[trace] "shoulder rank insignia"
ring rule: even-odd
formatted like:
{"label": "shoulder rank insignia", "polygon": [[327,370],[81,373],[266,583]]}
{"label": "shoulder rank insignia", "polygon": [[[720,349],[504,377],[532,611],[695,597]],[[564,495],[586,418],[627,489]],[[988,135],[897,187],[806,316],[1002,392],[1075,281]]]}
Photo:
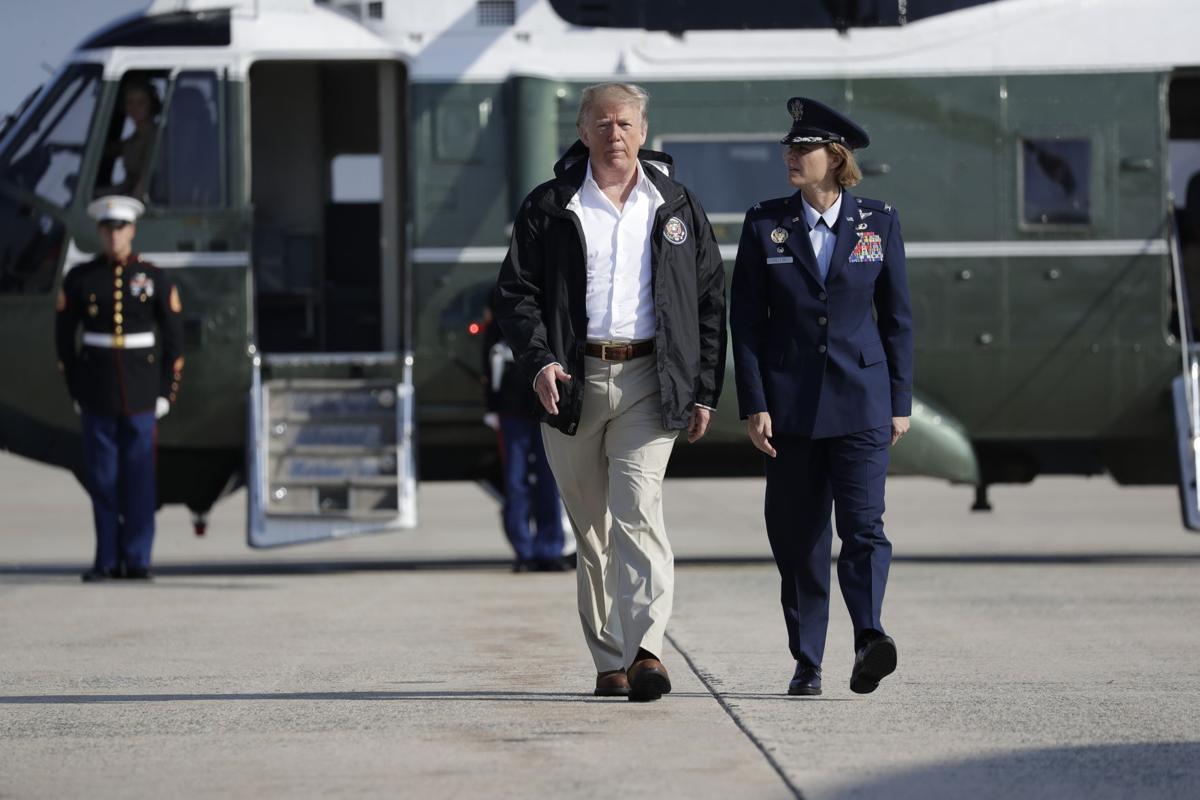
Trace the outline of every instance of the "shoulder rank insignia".
{"label": "shoulder rank insignia", "polygon": [[771,241],[776,244],[783,244],[789,238],[789,234],[787,230],[781,227],[776,227],[771,231],[770,236]]}

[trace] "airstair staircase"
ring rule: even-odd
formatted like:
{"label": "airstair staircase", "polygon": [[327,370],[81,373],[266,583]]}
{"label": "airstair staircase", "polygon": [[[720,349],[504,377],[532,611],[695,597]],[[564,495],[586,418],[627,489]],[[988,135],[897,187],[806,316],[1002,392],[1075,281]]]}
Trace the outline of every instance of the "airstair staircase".
{"label": "airstair staircase", "polygon": [[399,380],[384,374],[364,375],[372,370],[345,369],[352,355],[333,355],[273,357],[284,373],[324,372],[338,377],[267,377],[263,373],[264,357],[256,357],[251,391],[248,471],[250,544],[255,547],[271,547],[416,526],[416,502],[411,359],[406,359]]}

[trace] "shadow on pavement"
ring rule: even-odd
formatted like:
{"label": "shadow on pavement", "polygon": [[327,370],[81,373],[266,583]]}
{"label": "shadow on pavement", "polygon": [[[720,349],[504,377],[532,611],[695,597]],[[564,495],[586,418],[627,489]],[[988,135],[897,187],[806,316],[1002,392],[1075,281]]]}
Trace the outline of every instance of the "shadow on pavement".
{"label": "shadow on pavement", "polygon": [[[504,558],[453,559],[396,559],[311,561],[301,560],[203,562],[154,566],[153,571],[159,577],[190,576],[255,576],[321,574],[356,572],[455,571],[509,571],[512,561]],[[922,554],[893,556],[893,563],[983,565],[1078,565],[1144,563],[1181,563],[1200,562],[1200,553],[1144,552],[1113,552],[1109,553],[1055,554]],[[72,563],[0,564],[0,576],[77,576],[88,566],[82,562]],[[771,556],[676,557],[675,564],[681,567],[718,567],[774,565]],[[526,579],[538,579],[535,575],[521,576]]]}
{"label": "shadow on pavement", "polygon": [[[204,701],[245,702],[270,701],[397,701],[430,700],[514,702],[629,702],[624,697],[595,697],[590,691],[577,693],[567,692],[428,690],[380,691],[307,692],[105,694],[15,695],[0,695],[0,705],[83,705],[117,703],[158,703]],[[712,696],[706,692],[673,692],[669,697],[710,700]],[[423,683],[417,680],[404,683]]]}
{"label": "shadow on pavement", "polygon": [[864,783],[847,784],[821,795],[830,800],[885,796],[891,800],[970,797],[974,800],[997,798],[1090,798],[1194,798],[1200,783],[1200,742],[1148,742],[1025,750],[960,762],[926,765],[872,779]]}

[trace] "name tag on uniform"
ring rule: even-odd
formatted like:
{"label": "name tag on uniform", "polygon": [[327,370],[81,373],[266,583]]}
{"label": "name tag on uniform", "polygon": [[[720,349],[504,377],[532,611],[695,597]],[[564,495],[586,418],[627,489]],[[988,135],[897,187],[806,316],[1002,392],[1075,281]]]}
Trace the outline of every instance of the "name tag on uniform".
{"label": "name tag on uniform", "polygon": [[767,264],[782,264],[793,263],[794,260],[792,256],[778,256],[774,257],[768,257],[766,260]]}

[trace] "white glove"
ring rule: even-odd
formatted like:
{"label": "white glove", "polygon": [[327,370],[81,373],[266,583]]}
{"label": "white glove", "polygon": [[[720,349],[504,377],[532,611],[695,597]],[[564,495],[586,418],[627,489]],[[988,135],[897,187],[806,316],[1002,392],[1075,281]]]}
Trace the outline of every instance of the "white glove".
{"label": "white glove", "polygon": [[170,410],[170,403],[168,399],[164,397],[156,397],[155,416],[156,420],[162,418],[168,414]]}
{"label": "white glove", "polygon": [[72,401],[73,409],[77,415],[81,415],[81,407],[78,401]]}
{"label": "white glove", "polygon": [[485,425],[494,430],[499,430],[500,424],[498,414],[494,412],[487,412],[483,417],[483,421]]}

